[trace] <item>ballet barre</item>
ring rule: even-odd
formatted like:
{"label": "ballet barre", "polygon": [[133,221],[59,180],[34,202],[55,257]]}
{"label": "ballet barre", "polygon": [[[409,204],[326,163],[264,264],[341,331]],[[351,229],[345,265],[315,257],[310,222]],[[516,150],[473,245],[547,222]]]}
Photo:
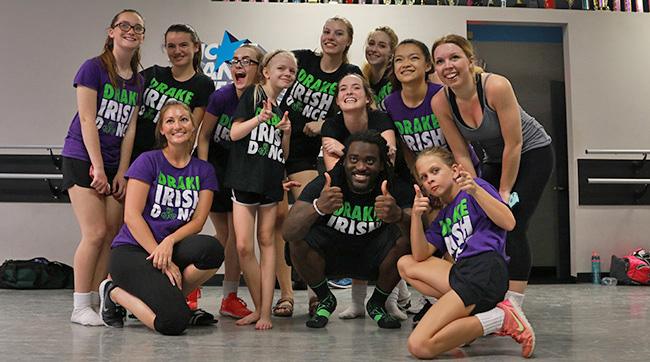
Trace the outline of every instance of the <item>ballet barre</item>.
{"label": "ballet barre", "polygon": [[17,173],[0,173],[0,179],[42,179],[46,180],[55,179],[62,179],[64,175],[60,174],[39,174]]}
{"label": "ballet barre", "polygon": [[650,153],[650,150],[646,150],[640,149],[636,150],[632,149],[627,150],[625,149],[586,149],[585,152],[587,154],[646,154]]}
{"label": "ballet barre", "polygon": [[646,178],[641,179],[629,178],[587,178],[587,182],[590,184],[618,184],[623,185],[627,184],[632,185],[645,185],[650,184],[650,179]]}
{"label": "ballet barre", "polygon": [[616,149],[586,148],[584,154],[593,155],[605,155],[606,159],[597,159],[591,158],[578,160],[579,187],[579,204],[584,205],[646,205],[650,204],[648,193],[650,186],[650,161],[648,157],[650,149]]}
{"label": "ballet barre", "polygon": [[57,150],[62,149],[63,147],[59,145],[0,145],[0,149],[34,149]]}
{"label": "ballet barre", "polygon": [[[26,190],[33,187],[38,187],[38,180],[44,181],[49,189],[50,196],[55,200],[60,200],[62,193],[59,183],[63,178],[61,171],[62,159],[59,151],[63,148],[61,145],[43,144],[27,144],[25,145],[0,145],[0,164],[2,170],[0,172],[0,180],[2,180],[2,187],[7,193],[21,195]],[[30,154],[8,154],[12,151],[16,151],[20,153],[27,151]],[[37,189],[33,189],[33,192],[26,192],[31,196],[38,194]],[[52,166],[47,166],[47,159],[50,159]],[[38,158],[45,158],[39,163]],[[47,151],[46,155],[41,151]]]}

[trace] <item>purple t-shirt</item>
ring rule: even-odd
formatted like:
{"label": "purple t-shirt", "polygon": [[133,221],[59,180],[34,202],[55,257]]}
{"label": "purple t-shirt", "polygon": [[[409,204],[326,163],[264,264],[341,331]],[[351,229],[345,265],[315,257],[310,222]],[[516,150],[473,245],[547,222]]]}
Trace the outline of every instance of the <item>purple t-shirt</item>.
{"label": "purple t-shirt", "polygon": [[[506,231],[492,222],[475,199],[464,191],[460,191],[449,205],[443,208],[425,232],[426,239],[438,249],[444,252],[448,252],[456,261],[490,251],[497,251],[506,261],[510,260],[505,253]],[[498,200],[503,202],[495,188],[483,179],[475,178],[477,184]]]}
{"label": "purple t-shirt", "polygon": [[239,101],[234,84],[231,83],[216,90],[210,95],[206,112],[218,118],[214,129],[208,155],[209,160],[215,168],[219,181],[225,178],[231,145],[230,131],[232,126],[233,116],[237,108]]}
{"label": "purple t-shirt", "polygon": [[[396,130],[404,144],[414,153],[417,154],[426,149],[433,147],[443,147],[449,149],[448,145],[436,116],[431,109],[431,102],[434,95],[443,88],[441,85],[427,82],[427,92],[422,103],[415,108],[411,108],[405,105],[402,99],[400,91],[396,91],[387,96],[384,100],[384,106],[395,127]],[[480,160],[470,145],[470,156],[475,169],[480,177]]]}
{"label": "purple t-shirt", "polygon": [[[140,85],[144,82],[139,74],[135,74],[130,80],[124,80],[118,79],[118,83],[122,83],[122,88],[116,88],[111,84],[108,72],[104,68],[100,59],[96,57],[84,62],[74,78],[74,87],[81,86],[87,87],[97,91],[97,105],[96,124],[98,131],[101,152],[105,168],[117,168],[119,164],[121,143],[133,114],[140,102]],[[77,112],[72,121],[67,134],[62,152],[63,156],[82,160],[91,161],[83,142],[79,113]]]}
{"label": "purple t-shirt", "polygon": [[230,131],[232,123],[232,117],[236,111],[239,100],[237,96],[235,87],[232,83],[222,87],[212,93],[209,97],[208,105],[205,111],[217,117],[217,122],[212,139],[213,143],[230,142]]}
{"label": "purple t-shirt", "polygon": [[[159,243],[166,237],[188,222],[189,222],[198,204],[200,190],[218,190],[217,180],[212,166],[208,163],[193,157],[186,167],[180,169],[171,165],[161,150],[154,150],[142,154],[135,160],[126,173],[126,177],[143,181],[151,185],[142,215],[152,232],[155,240]],[[111,244],[113,248],[124,244],[139,245],[125,223]]]}
{"label": "purple t-shirt", "polygon": [[399,91],[393,92],[384,99],[384,104],[386,111],[393,122],[396,130],[402,140],[407,147],[416,154],[428,148],[436,146],[447,147],[447,143],[440,127],[436,116],[431,109],[431,101],[433,97],[443,86],[432,83],[427,83],[427,92],[424,99],[421,104],[414,108],[411,108],[405,105]]}

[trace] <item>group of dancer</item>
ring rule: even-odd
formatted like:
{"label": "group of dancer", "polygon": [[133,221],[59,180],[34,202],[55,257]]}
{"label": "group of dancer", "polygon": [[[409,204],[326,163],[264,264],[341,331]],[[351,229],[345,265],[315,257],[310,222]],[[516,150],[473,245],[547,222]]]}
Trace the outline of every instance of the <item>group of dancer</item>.
{"label": "group of dancer", "polygon": [[[531,261],[526,229],[553,166],[552,141],[540,124],[520,107],[508,79],[476,68],[472,45],[463,37],[450,34],[437,40],[430,49],[417,39],[399,40],[392,28],[379,26],[366,37],[364,70],[349,63],[347,54],[353,40],[353,25],[342,16],[326,20],[320,38],[320,50],[277,50],[267,53],[253,44],[243,44],[228,62],[233,82],[216,90],[210,78],[201,73],[201,42],[190,25],[174,24],[164,33],[164,48],[171,64],[140,69],[140,47],[145,37],[144,19],[137,11],[127,8],[112,18],[102,54],[83,63],[74,79],[78,110],[69,128],[62,153],[64,180],[82,236],[74,257],[75,281],[73,323],[122,327],[127,310],[148,327],[163,334],[180,335],[189,325],[216,323],[213,316],[185,300],[226,261],[220,314],[236,318],[238,326],[254,324],[258,330],[272,329],[272,316],[292,316],[294,307],[291,266],[310,288],[308,328],[324,328],[338,304],[327,283],[328,278],[352,277],[352,304],[339,314],[343,319],[368,315],[382,328],[399,328],[409,296],[407,282],[428,299],[408,343],[408,350],[417,358],[430,358],[486,334],[509,335],[521,344],[524,357],[533,355],[535,335],[522,310]],[[242,272],[253,303],[251,311],[237,293]],[[216,230],[216,237],[199,235],[209,215]],[[376,281],[372,295],[366,303],[367,280]],[[281,296],[273,307],[275,280],[280,284]],[[319,175],[319,154],[322,150],[325,171]],[[259,245],[260,261],[255,256],[255,239]],[[289,210],[287,193],[296,201]]]}

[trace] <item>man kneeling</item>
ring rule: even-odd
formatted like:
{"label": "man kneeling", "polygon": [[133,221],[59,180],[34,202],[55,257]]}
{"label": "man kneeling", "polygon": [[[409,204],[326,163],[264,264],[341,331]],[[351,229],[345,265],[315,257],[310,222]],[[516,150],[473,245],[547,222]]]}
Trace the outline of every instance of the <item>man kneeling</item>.
{"label": "man kneeling", "polygon": [[321,328],[326,325],[337,304],[335,297],[328,288],[327,278],[350,277],[365,280],[376,280],[376,289],[366,305],[367,313],[383,328],[400,328],[400,322],[387,313],[384,307],[387,298],[400,279],[396,264],[398,259],[409,252],[409,243],[402,230],[408,231],[410,220],[410,204],[413,198],[412,188],[407,185],[401,186],[391,182],[391,167],[387,157],[388,148],[384,139],[375,130],[351,135],[347,141],[343,157],[333,169],[308,184],[290,211],[284,224],[283,236],[288,243],[293,266],[318,296],[319,302],[316,312],[306,323],[309,328]]}

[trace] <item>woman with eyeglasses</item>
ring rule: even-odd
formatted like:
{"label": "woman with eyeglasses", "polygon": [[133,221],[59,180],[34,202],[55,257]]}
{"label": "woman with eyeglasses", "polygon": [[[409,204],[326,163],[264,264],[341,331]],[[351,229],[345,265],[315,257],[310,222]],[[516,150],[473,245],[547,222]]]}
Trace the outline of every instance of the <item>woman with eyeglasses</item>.
{"label": "woman with eyeglasses", "polygon": [[[244,44],[234,52],[233,59],[227,62],[231,73],[232,83],[218,89],[210,95],[208,105],[202,123],[198,139],[198,158],[209,161],[214,167],[221,186],[225,178],[231,145],[230,130],[234,114],[244,90],[251,85],[259,81],[259,65],[263,57],[263,52],[259,47],[252,44]],[[225,268],[223,284],[223,296],[219,313],[236,319],[240,319],[252,313],[242,299],[237,296],[241,270],[237,253],[232,215],[233,208],[230,188],[221,187],[219,191],[215,192],[210,213],[210,218],[215,228],[216,233],[215,237],[223,244],[225,251]]]}
{"label": "woman with eyeglasses", "polygon": [[122,224],[123,210],[121,203],[125,195],[126,183],[124,176],[129,164],[135,132],[134,120],[137,116],[143,82],[138,72],[140,61],[140,47],[144,39],[145,30],[143,17],[135,10],[127,9],[121,11],[113,17],[107,30],[107,37],[101,54],[84,62],[75,76],[73,84],[76,89],[78,111],[71,123],[62,149],[63,189],[68,191],[73,209],[81,230],[81,239],[74,256],[74,306],[70,322],[92,326],[102,326],[103,322],[97,311],[99,304],[98,287],[107,274],[110,243]]}
{"label": "woman with eyeglasses", "polygon": [[208,103],[208,98],[215,88],[212,79],[203,73],[200,66],[202,57],[201,42],[197,33],[189,24],[173,24],[166,31],[164,35],[164,47],[171,66],[154,65],[141,72],[145,80],[145,89],[143,95],[143,103],[138,116],[136,133],[132,161],[143,152],[155,149],[155,127],[160,110],[168,99],[175,99],[188,105],[192,111],[194,119],[201,121]]}

